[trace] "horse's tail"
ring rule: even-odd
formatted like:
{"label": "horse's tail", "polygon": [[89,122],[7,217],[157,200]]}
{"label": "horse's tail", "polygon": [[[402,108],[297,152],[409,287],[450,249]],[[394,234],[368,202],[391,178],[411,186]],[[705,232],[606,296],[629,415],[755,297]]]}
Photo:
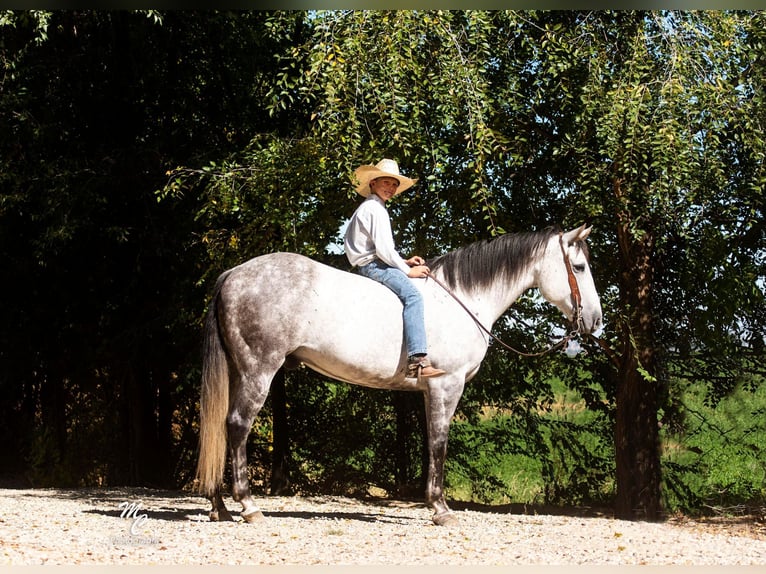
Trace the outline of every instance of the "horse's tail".
{"label": "horse's tail", "polygon": [[199,453],[196,473],[197,485],[199,491],[209,497],[216,493],[223,480],[223,475],[226,458],[226,443],[227,439],[226,420],[229,403],[229,374],[226,354],[219,331],[218,314],[218,304],[220,292],[228,272],[218,278],[207,314],[205,322],[203,340],[203,356],[200,409]]}

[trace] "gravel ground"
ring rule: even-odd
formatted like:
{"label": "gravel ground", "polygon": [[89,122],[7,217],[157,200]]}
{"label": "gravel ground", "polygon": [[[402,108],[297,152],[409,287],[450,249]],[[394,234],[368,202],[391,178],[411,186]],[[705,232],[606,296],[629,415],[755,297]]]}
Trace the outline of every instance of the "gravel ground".
{"label": "gravel ground", "polygon": [[[720,522],[697,522],[676,519],[658,523],[622,521],[603,516],[511,512],[508,508],[472,510],[454,503],[460,525],[436,528],[430,521],[431,512],[423,504],[388,500],[364,501],[338,497],[265,497],[260,502],[266,518],[257,524],[207,522],[208,501],[187,493],[142,489],[112,488],[108,489],[0,489],[0,565],[75,565],[79,564],[164,565],[514,565],[766,565],[766,537],[763,526],[751,520]],[[226,498],[228,509],[239,512],[239,505]]]}

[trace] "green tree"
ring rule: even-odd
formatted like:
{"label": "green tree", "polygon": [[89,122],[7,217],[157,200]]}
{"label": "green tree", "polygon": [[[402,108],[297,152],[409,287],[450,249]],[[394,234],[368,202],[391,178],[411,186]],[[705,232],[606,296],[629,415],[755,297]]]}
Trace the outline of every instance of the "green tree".
{"label": "green tree", "polygon": [[283,130],[285,117],[270,115],[259,103],[273,82],[273,54],[289,46],[301,27],[289,25],[289,14],[278,38],[264,31],[269,13],[84,11],[19,11],[0,14],[0,60],[3,64],[0,95],[0,179],[0,248],[6,280],[0,289],[9,308],[0,335],[2,410],[5,471],[26,474],[36,484],[122,483],[172,485],[182,482],[192,464],[196,410],[200,302],[204,300],[204,286],[198,283],[207,256],[196,238],[195,197],[182,198],[176,203],[157,203],[154,191],[167,180],[166,171],[182,163],[206,163],[206,157],[239,148],[261,130]]}
{"label": "green tree", "polygon": [[761,14],[714,12],[569,12],[491,13],[473,12],[357,12],[321,15],[306,58],[311,65],[299,90],[313,106],[314,125],[346,159],[388,154],[408,160],[427,180],[422,193],[399,205],[399,218],[414,220],[414,212],[429,212],[429,223],[410,230],[412,245],[447,248],[455,241],[535,223],[589,219],[603,232],[594,242],[594,259],[599,266],[605,296],[615,287],[604,348],[615,370],[605,370],[602,357],[592,366],[614,404],[614,436],[617,486],[616,507],[619,516],[657,518],[662,510],[658,416],[669,410],[669,374],[693,361],[704,364],[705,381],[721,393],[721,369],[733,379],[762,352],[762,325],[763,237],[763,143],[758,102],[762,100],[758,70]]}
{"label": "green tree", "polygon": [[[489,187],[501,188],[500,170],[505,168],[501,134],[491,127],[491,95],[484,68],[491,57],[495,17],[508,28],[506,36],[514,34],[514,14],[431,12],[321,12],[312,18],[312,34],[282,57],[283,72],[270,94],[272,114],[288,113],[297,118],[293,136],[286,141],[278,134],[263,134],[242,152],[216,165],[178,169],[164,193],[179,193],[199,185],[206,200],[200,213],[210,230],[206,235],[215,276],[222,260],[230,264],[265,251],[283,249],[298,251],[347,268],[345,258],[322,255],[327,243],[337,239],[338,227],[357,205],[349,177],[359,163],[373,163],[382,157],[395,157],[405,170],[422,180],[418,187],[391,207],[397,221],[397,240],[402,250],[434,255],[485,235],[502,233]],[[399,441],[397,480],[403,486],[415,477],[410,468],[419,466],[423,458],[407,437],[422,432],[422,403],[394,397]]]}
{"label": "green tree", "polygon": [[698,384],[707,384],[721,394],[721,370],[735,376],[752,363],[754,331],[764,303],[757,252],[763,249],[762,223],[763,137],[753,98],[760,90],[760,79],[750,73],[757,51],[747,48],[747,36],[762,25],[762,15],[715,12],[653,12],[583,17],[582,26],[551,35],[550,43],[588,67],[580,97],[583,103],[575,132],[563,138],[563,152],[572,154],[581,166],[576,184],[579,200],[599,226],[610,227],[616,265],[602,268],[602,277],[619,289],[618,307],[607,314],[607,333],[612,345],[609,354],[616,368],[615,408],[616,508],[618,516],[657,518],[661,510],[659,418],[668,405],[670,375],[697,363]]}

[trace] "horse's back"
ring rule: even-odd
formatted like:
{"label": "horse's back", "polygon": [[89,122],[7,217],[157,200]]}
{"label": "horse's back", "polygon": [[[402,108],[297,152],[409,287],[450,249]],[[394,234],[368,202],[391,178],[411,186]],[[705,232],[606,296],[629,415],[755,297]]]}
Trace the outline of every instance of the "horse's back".
{"label": "horse's back", "polygon": [[241,357],[239,363],[244,364],[252,356],[269,356],[290,357],[330,376],[363,384],[376,385],[378,376],[365,372],[369,368],[389,379],[395,375],[402,359],[403,347],[403,331],[400,301],[390,290],[378,283],[354,273],[337,269],[296,253],[280,252],[256,257],[230,270],[221,288],[219,299],[219,322],[230,352]]}
{"label": "horse's back", "polygon": [[230,270],[223,289],[225,296],[246,301],[251,305],[255,300],[260,305],[273,305],[275,310],[316,305],[318,300],[334,302],[342,302],[349,299],[364,299],[368,290],[375,290],[385,295],[386,289],[380,290],[381,286],[357,274],[335,268],[300,254],[288,252],[278,252],[258,256]]}

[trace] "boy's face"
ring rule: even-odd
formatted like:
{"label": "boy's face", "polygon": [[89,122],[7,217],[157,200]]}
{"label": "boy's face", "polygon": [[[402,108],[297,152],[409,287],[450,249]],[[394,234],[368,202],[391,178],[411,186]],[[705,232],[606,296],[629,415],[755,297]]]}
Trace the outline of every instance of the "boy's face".
{"label": "boy's face", "polygon": [[396,178],[385,176],[372,179],[369,184],[370,186],[371,192],[377,195],[385,202],[391,199],[396,193],[399,186],[399,182]]}

